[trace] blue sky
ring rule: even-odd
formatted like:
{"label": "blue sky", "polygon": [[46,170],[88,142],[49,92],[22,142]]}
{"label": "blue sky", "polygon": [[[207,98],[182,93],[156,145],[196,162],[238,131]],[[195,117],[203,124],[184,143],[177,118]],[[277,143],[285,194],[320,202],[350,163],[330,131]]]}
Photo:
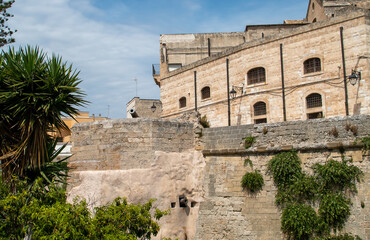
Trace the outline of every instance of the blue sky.
{"label": "blue sky", "polygon": [[309,0],[267,0],[263,1],[251,0],[154,0],[16,0],[9,12],[15,15],[8,24],[14,29],[18,30],[14,36],[17,42],[11,46],[37,45],[49,54],[54,53],[63,57],[64,61],[73,64],[74,68],[80,71],[80,77],[83,81],[80,86],[85,92],[90,103],[84,111],[114,118],[126,118],[126,103],[135,96],[135,77],[137,81],[139,98],[159,99],[159,87],[155,85],[151,73],[151,64],[159,62],[159,34],[218,32],[231,32],[244,31],[245,25],[262,24],[273,24],[282,23],[284,19],[304,19]]}

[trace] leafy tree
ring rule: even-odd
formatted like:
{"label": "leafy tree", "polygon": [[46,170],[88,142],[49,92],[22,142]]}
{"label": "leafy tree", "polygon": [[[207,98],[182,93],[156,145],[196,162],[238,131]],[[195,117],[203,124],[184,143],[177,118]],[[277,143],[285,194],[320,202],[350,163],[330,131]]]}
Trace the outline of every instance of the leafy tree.
{"label": "leafy tree", "polygon": [[168,212],[152,208],[153,199],[144,204],[128,204],[126,199],[118,198],[111,203],[100,207],[95,208],[95,215],[93,216],[85,200],[75,199],[73,204],[66,203],[65,190],[59,185],[53,183],[49,184],[45,184],[43,179],[39,178],[31,185],[25,180],[12,179],[13,184],[17,186],[15,192],[9,188],[9,184],[0,183],[0,239],[22,239],[26,236],[32,236],[32,239],[117,239],[133,240],[139,239],[150,239],[152,234],[155,235],[159,232],[159,226],[156,221],[168,213]]}
{"label": "leafy tree", "polygon": [[48,145],[51,140],[50,134],[54,131],[60,131],[68,129],[61,116],[66,115],[73,117],[78,111],[76,107],[83,106],[87,103],[83,98],[84,94],[78,86],[81,81],[78,76],[79,72],[72,69],[72,65],[62,62],[62,58],[54,55],[50,58],[37,47],[33,47],[27,46],[16,51],[11,47],[7,53],[3,51],[0,57],[0,109],[2,109],[0,117],[0,156],[2,172],[4,178],[9,180],[12,175],[24,177],[27,169],[31,168],[35,169],[39,169],[47,162],[49,162]]}
{"label": "leafy tree", "polygon": [[11,43],[15,41],[14,38],[11,37],[14,32],[7,26],[7,22],[10,17],[13,17],[13,15],[6,12],[11,7],[14,2],[14,0],[6,1],[0,0],[0,47],[1,47],[9,43]]}

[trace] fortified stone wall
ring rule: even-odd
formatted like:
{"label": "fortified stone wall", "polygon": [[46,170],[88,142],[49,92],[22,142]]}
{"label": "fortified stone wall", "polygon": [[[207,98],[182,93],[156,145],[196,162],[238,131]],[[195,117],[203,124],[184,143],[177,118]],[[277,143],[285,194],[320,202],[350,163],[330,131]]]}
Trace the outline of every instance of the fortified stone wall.
{"label": "fortified stone wall", "polygon": [[[155,206],[161,209],[171,209],[171,215],[165,217],[160,221],[161,231],[155,239],[166,237],[183,240],[188,239],[244,239],[263,240],[283,238],[280,228],[280,211],[274,203],[276,190],[271,178],[266,172],[266,163],[279,151],[296,149],[302,161],[304,170],[310,173],[311,166],[316,163],[322,163],[331,158],[341,160],[340,148],[344,148],[346,157],[352,157],[356,166],[360,167],[364,174],[364,181],[358,185],[358,193],[352,198],[353,204],[351,208],[352,214],[345,227],[345,231],[359,235],[363,240],[370,239],[370,174],[369,153],[362,152],[362,146],[354,141],[358,138],[370,135],[370,115],[361,115],[352,117],[342,117],[323,119],[203,129],[201,133],[197,124],[175,121],[136,119],[109,120],[75,125],[72,129],[73,149],[74,155],[70,161],[71,177],[68,187],[68,200],[78,196],[85,197],[92,206],[104,204],[119,196],[128,198],[129,202],[145,202],[152,198],[157,198]],[[259,169],[263,175],[265,184],[262,190],[252,196],[242,189],[240,182],[246,171],[251,171],[251,167],[243,166],[246,158],[252,159],[253,169]],[[256,141],[249,150],[243,147],[243,137],[254,136]],[[190,200],[186,208],[179,207],[179,198],[185,196]],[[361,208],[361,201],[366,205]]]}
{"label": "fortified stone wall", "polygon": [[[171,215],[164,218],[161,222],[161,231],[155,239],[160,239],[170,236],[174,239],[194,239],[196,221],[199,207],[199,203],[202,199],[201,179],[203,175],[204,162],[201,153],[194,150],[194,137],[193,124],[175,121],[169,121],[142,119],[121,119],[79,124],[72,127],[73,155],[68,165],[72,167],[68,187],[68,198],[70,202],[77,196],[84,197],[92,207],[113,201],[117,196],[126,197],[129,202],[142,203],[146,202],[150,199],[157,199],[153,206],[163,210],[171,209]],[[179,196],[186,196],[189,202],[187,208],[179,208]]]}
{"label": "fortified stone wall", "polygon": [[[352,215],[348,220],[344,231],[358,235],[363,239],[370,239],[370,209],[370,176],[369,153],[363,153],[360,146],[355,143],[355,139],[370,135],[370,116],[359,116],[349,118],[338,118],[323,120],[295,121],[272,124],[250,125],[204,129],[203,134],[204,148],[203,152],[206,164],[203,186],[205,193],[204,200],[200,205],[196,239],[253,239],[274,240],[283,238],[280,228],[280,220],[281,210],[274,204],[276,191],[271,176],[266,173],[267,162],[277,153],[284,150],[296,149],[303,164],[304,171],[311,173],[311,166],[316,163],[322,163],[331,158],[340,161],[341,155],[339,148],[344,147],[346,157],[352,157],[355,165],[359,167],[364,173],[363,183],[358,184],[358,194],[352,198],[353,204],[351,210]],[[264,188],[256,194],[252,195],[242,189],[240,181],[245,173],[253,170],[248,166],[244,166],[244,161],[247,157],[253,162],[253,169],[261,170],[264,180]],[[256,137],[256,141],[250,149],[245,149],[242,139],[248,136]],[[361,208],[361,201],[365,203],[365,208]]]}

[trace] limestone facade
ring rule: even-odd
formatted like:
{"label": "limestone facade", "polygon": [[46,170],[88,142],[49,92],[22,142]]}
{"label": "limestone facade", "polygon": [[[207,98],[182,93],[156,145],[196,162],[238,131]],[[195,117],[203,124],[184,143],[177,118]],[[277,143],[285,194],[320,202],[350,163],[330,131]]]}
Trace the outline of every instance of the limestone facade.
{"label": "limestone facade", "polygon": [[[186,53],[171,56],[171,45],[167,44],[167,60],[161,63],[161,74],[153,76],[160,87],[160,97],[163,107],[161,117],[167,119],[175,118],[184,113],[196,110],[207,117],[212,127],[223,126],[232,125],[239,125],[266,122],[279,122],[322,117],[326,118],[370,113],[370,87],[369,76],[370,56],[369,47],[370,31],[369,10],[355,7],[348,3],[338,11],[334,17],[327,17],[324,12],[325,6],[320,10],[320,1],[314,0],[310,2],[307,18],[320,17],[312,14],[312,4],[316,2],[315,11],[323,14],[320,19],[313,23],[307,24],[299,24],[285,30],[276,25],[270,35],[261,36],[263,32],[268,33],[269,26],[250,26],[249,34],[255,33],[250,40],[247,32],[232,35],[238,40],[244,35],[245,42],[229,48],[196,61],[187,61]],[[362,79],[354,85],[349,83],[348,78],[352,73],[352,69],[361,72]],[[168,63],[177,58],[176,62],[186,63],[181,68],[168,72]],[[237,93],[236,98],[231,98],[230,93],[234,89]],[[254,82],[252,73],[257,77],[258,81]],[[243,40],[230,41],[235,44],[239,43]],[[332,3],[337,1],[324,1],[324,4]],[[179,40],[176,45],[180,45],[185,41]],[[169,35],[162,35],[161,40],[165,39]],[[211,42],[213,38],[205,35],[204,39],[209,37]],[[311,71],[308,66],[315,66]],[[341,36],[341,30],[343,38],[343,46]]]}

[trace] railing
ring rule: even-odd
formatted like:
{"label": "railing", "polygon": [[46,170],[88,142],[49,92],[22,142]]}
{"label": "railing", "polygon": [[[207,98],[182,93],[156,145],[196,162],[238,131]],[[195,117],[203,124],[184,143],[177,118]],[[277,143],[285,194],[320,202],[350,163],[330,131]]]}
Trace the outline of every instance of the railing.
{"label": "railing", "polygon": [[160,64],[152,64],[152,73],[153,77],[155,75],[160,75]]}

